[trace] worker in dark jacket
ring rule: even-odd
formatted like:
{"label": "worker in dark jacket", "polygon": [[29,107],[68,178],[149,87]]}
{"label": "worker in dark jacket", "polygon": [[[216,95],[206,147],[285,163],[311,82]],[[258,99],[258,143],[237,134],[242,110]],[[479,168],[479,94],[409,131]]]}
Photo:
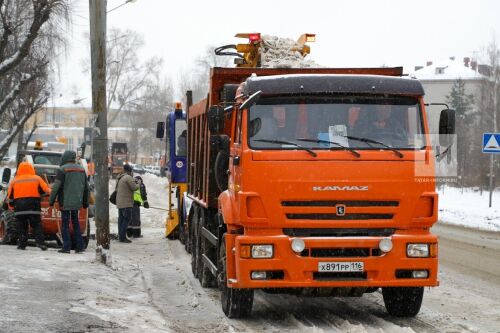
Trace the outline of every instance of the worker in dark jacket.
{"label": "worker in dark jacket", "polygon": [[117,182],[116,189],[117,193],[116,200],[116,205],[118,209],[118,229],[119,241],[125,243],[129,243],[131,242],[126,236],[127,229],[132,215],[132,208],[134,204],[134,191],[140,188],[140,184],[132,178],[132,168],[128,163],[123,166],[124,172],[117,177]]}
{"label": "worker in dark jacket", "polygon": [[47,250],[44,239],[41,223],[41,194],[50,194],[50,189],[46,182],[36,174],[32,164],[28,162],[21,162],[18,167],[16,176],[9,186],[8,193],[9,206],[14,209],[16,220],[16,225],[18,236],[18,249],[25,250],[27,243],[27,234],[28,224],[30,224],[35,234],[37,246],[43,251]]}
{"label": "worker in dark jacket", "polygon": [[76,253],[80,253],[84,251],[84,244],[79,222],[78,217],[78,213],[81,208],[88,208],[89,196],[89,187],[85,171],[83,167],[76,163],[76,152],[67,150],[62,154],[61,165],[57,173],[55,181],[52,187],[52,192],[49,200],[49,204],[52,208],[57,198],[61,212],[62,222],[62,228],[63,248],[58,252],[65,253],[70,253],[71,245],[71,239],[69,229],[70,219],[73,226],[73,232],[76,243]]}
{"label": "worker in dark jacket", "polygon": [[145,184],[140,176],[134,176],[136,183],[140,184],[140,188],[135,191],[133,196],[134,202],[132,209],[132,215],[127,230],[127,236],[135,238],[142,237],[141,233],[141,229],[140,208],[142,206],[147,209],[149,208],[149,204],[147,198],[147,193]]}

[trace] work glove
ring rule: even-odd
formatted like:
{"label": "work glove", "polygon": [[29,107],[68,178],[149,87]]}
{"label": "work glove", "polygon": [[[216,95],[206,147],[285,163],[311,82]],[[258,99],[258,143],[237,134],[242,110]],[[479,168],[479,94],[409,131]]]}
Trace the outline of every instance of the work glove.
{"label": "work glove", "polygon": [[143,206],[144,204],[144,208],[148,209],[149,208],[149,204],[148,201],[144,201]]}

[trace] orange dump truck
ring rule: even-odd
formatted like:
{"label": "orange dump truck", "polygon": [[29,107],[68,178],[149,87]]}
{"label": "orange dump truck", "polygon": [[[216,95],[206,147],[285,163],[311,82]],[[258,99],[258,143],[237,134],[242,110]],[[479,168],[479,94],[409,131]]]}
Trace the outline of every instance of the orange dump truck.
{"label": "orange dump truck", "polygon": [[[210,75],[210,88],[208,98],[194,105],[188,105],[188,196],[192,201],[187,220],[187,246],[192,255],[192,271],[204,287],[218,287],[221,291],[222,309],[229,318],[245,317],[251,313],[254,290],[310,296],[358,296],[381,289],[386,308],[391,315],[414,316],[419,312],[425,287],[438,286],[438,237],[429,231],[437,219],[438,196],[435,190],[434,163],[421,84],[416,80],[402,77],[402,67],[344,69],[324,68],[281,69],[259,68],[212,68]],[[443,110],[440,125],[441,135],[454,132],[454,125],[446,122],[453,116],[453,110]]]}

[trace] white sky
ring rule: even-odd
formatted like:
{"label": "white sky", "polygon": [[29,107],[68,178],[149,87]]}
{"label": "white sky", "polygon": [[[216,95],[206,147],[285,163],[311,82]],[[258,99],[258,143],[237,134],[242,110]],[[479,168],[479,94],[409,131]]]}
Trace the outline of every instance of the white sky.
{"label": "white sky", "polygon": [[[500,0],[455,1],[451,0],[428,0],[412,1],[390,0],[309,0],[301,2],[294,0],[255,0],[246,2],[225,0],[200,1],[190,0],[136,0],[108,14],[108,29],[112,27],[136,30],[144,36],[146,44],[140,54],[143,59],[153,56],[163,57],[165,74],[175,77],[181,68],[189,68],[196,57],[202,53],[206,45],[219,45],[242,42],[233,35],[238,32],[257,32],[284,37],[296,38],[304,32],[317,33],[317,41],[311,45],[311,59],[324,66],[333,67],[404,66],[407,73],[416,65],[424,65],[427,60],[439,61],[453,55],[462,60],[463,56],[481,57],[482,51],[495,35],[500,33]],[[79,98],[87,97],[84,104],[90,104],[90,74],[82,74],[82,60],[88,57],[89,48],[84,33],[89,31],[88,20],[88,0],[74,0],[73,28],[69,36],[70,46],[67,54],[62,60],[60,89],[56,94],[59,100],[72,101],[77,90]],[[108,0],[108,9],[113,8],[125,2],[125,0]]]}

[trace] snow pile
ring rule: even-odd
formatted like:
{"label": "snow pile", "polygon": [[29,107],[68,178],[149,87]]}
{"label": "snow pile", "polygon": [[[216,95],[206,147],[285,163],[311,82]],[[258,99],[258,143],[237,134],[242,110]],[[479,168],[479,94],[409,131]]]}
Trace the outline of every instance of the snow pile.
{"label": "snow pile", "polygon": [[460,188],[444,187],[444,189],[439,191],[439,221],[444,223],[458,225],[485,230],[496,231],[500,231],[500,191],[493,192],[493,203],[491,208],[488,207],[489,203],[489,192],[484,190],[481,196],[480,191],[467,188],[462,191]]}
{"label": "snow pile", "polygon": [[295,41],[289,38],[281,38],[276,36],[264,35],[262,37],[261,62],[261,67],[268,68],[311,68],[322,67],[311,60],[305,60],[305,58],[298,50],[301,46]]}

